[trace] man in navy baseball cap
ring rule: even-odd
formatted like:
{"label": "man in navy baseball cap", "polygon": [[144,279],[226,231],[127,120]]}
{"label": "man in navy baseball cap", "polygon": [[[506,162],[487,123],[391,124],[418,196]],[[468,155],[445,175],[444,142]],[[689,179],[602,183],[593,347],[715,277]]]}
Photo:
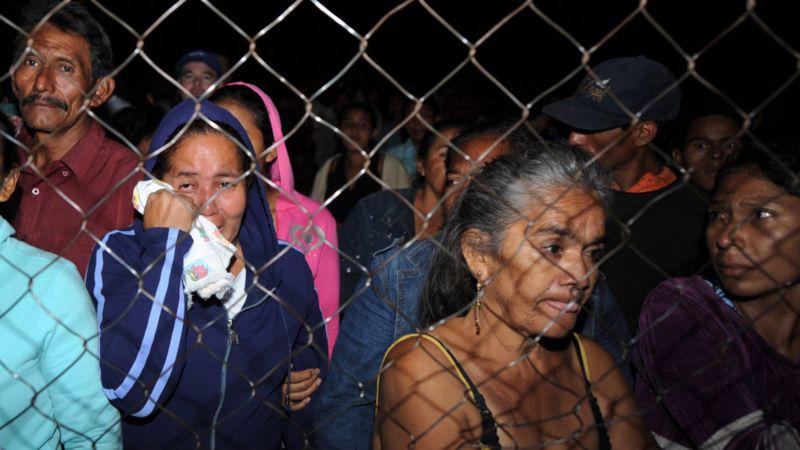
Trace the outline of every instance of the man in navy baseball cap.
{"label": "man in navy baseball cap", "polygon": [[697,191],[686,187],[686,180],[679,179],[659,155],[654,142],[660,127],[679,116],[681,93],[675,77],[664,65],[645,56],[614,58],[595,65],[572,96],[545,106],[542,111],[571,128],[568,142],[597,157],[597,161],[610,169],[613,175],[615,192],[606,229],[607,237],[606,248],[611,249],[609,258],[600,266],[632,329],[636,330],[641,305],[649,291],[668,276],[692,276],[701,262],[705,203]]}
{"label": "man in navy baseball cap", "polygon": [[629,125],[638,114],[640,122],[651,121],[662,123],[675,119],[679,113],[681,94],[675,78],[665,66],[653,60],[641,56],[616,58],[604,62],[593,68],[594,75],[588,74],[583,80],[579,88],[573,96],[546,106],[544,112],[575,129],[586,131],[600,131]]}
{"label": "man in navy baseball cap", "polygon": [[612,171],[618,190],[636,192],[642,190],[640,184],[652,185],[647,174],[659,175],[660,183],[656,183],[657,188],[676,180],[649,146],[658,133],[659,125],[676,118],[680,109],[681,94],[675,78],[662,64],[644,57],[621,57],[602,62],[593,69],[594,74],[588,73],[573,96],[545,106],[543,111],[571,128],[569,142],[598,157],[600,161]]}
{"label": "man in navy baseball cap", "polygon": [[[198,49],[185,54],[179,59],[175,67],[179,83],[193,96],[197,98],[201,96],[222,74],[222,67],[220,59],[218,55],[207,51]],[[185,91],[181,90],[182,97],[185,98],[189,97]]]}

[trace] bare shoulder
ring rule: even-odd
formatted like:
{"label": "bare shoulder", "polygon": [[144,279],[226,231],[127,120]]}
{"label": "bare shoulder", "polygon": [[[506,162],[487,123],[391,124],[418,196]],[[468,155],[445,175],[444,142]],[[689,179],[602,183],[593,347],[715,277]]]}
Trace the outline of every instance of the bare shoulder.
{"label": "bare shoulder", "polygon": [[433,377],[454,368],[443,348],[438,345],[430,335],[415,334],[404,336],[401,341],[396,342],[387,353],[382,364],[381,375],[384,378],[388,376],[402,374],[402,378],[412,381],[418,381],[429,380]]}
{"label": "bare shoulder", "polygon": [[387,353],[381,366],[380,379],[379,403],[390,405],[398,401],[406,401],[409,395],[422,399],[430,406],[445,408],[451,407],[464,399],[467,389],[463,383],[453,361],[440,343],[429,335],[415,334],[406,337],[394,345]]}
{"label": "bare shoulder", "polygon": [[406,448],[413,442],[419,448],[451,448],[473,438],[472,430],[480,425],[480,417],[477,410],[468,412],[470,403],[466,402],[467,390],[461,382],[454,365],[438,342],[430,336],[415,334],[407,337],[393,345],[384,358],[379,381],[380,385],[376,410],[376,436],[383,450]]}

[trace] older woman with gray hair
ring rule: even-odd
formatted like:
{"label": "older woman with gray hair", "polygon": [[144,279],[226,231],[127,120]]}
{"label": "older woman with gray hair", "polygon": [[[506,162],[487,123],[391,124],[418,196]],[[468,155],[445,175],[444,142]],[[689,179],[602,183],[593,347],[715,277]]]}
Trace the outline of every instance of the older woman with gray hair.
{"label": "older woman with gray hair", "polygon": [[487,448],[564,445],[585,448],[642,448],[653,444],[637,413],[637,406],[621,374],[609,354],[597,344],[572,332],[577,314],[594,287],[603,250],[607,201],[609,197],[609,174],[577,150],[550,144],[533,146],[527,155],[505,155],[488,164],[470,183],[444,229],[442,244],[433,258],[419,315],[427,331],[404,336],[394,343],[384,358],[378,391],[375,443],[381,449],[478,447]]}

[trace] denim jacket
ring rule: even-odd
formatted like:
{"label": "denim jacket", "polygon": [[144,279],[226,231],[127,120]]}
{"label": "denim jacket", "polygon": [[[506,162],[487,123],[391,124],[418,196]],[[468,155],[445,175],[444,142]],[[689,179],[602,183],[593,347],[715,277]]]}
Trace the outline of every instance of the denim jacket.
{"label": "denim jacket", "polygon": [[[415,330],[417,323],[417,311],[422,288],[435,247],[431,238],[400,249],[395,248],[375,255],[370,265],[371,278],[363,277],[354,292],[355,300],[346,310],[337,343],[334,349],[329,375],[315,411],[316,441],[321,449],[370,449],[373,428],[376,381],[384,352],[398,338]],[[585,310],[591,312],[580,318],[576,331],[595,340],[616,359],[627,381],[632,384],[625,346],[632,339],[625,320],[604,280],[600,279]]]}
{"label": "denim jacket", "polygon": [[342,254],[340,263],[341,271],[340,298],[343,303],[354,293],[363,273],[361,266],[369,268],[371,260],[375,254],[404,243],[411,239],[415,233],[414,212],[406,203],[413,205],[417,189],[410,188],[393,191],[387,190],[374,193],[360,200],[350,212],[340,229],[339,238],[340,250]]}

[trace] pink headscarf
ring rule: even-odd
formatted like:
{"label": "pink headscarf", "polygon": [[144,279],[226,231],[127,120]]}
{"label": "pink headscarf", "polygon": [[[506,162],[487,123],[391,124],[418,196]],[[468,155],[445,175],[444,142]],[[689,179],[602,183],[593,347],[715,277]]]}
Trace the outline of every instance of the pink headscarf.
{"label": "pink headscarf", "polygon": [[[243,82],[232,82],[224,86],[244,86],[258,94],[266,107],[278,156],[270,168],[270,179],[283,191],[276,202],[277,235],[279,239],[290,243],[302,251],[312,272],[323,317],[330,320],[326,325],[329,349],[329,357],[332,352],[338,332],[339,322],[338,310],[339,306],[339,262],[336,223],[331,213],[314,200],[295,191],[293,171],[286,146],[278,111],[270,97],[255,85]],[[305,233],[310,220],[313,224],[310,234]],[[320,235],[328,242],[322,243]]]}

